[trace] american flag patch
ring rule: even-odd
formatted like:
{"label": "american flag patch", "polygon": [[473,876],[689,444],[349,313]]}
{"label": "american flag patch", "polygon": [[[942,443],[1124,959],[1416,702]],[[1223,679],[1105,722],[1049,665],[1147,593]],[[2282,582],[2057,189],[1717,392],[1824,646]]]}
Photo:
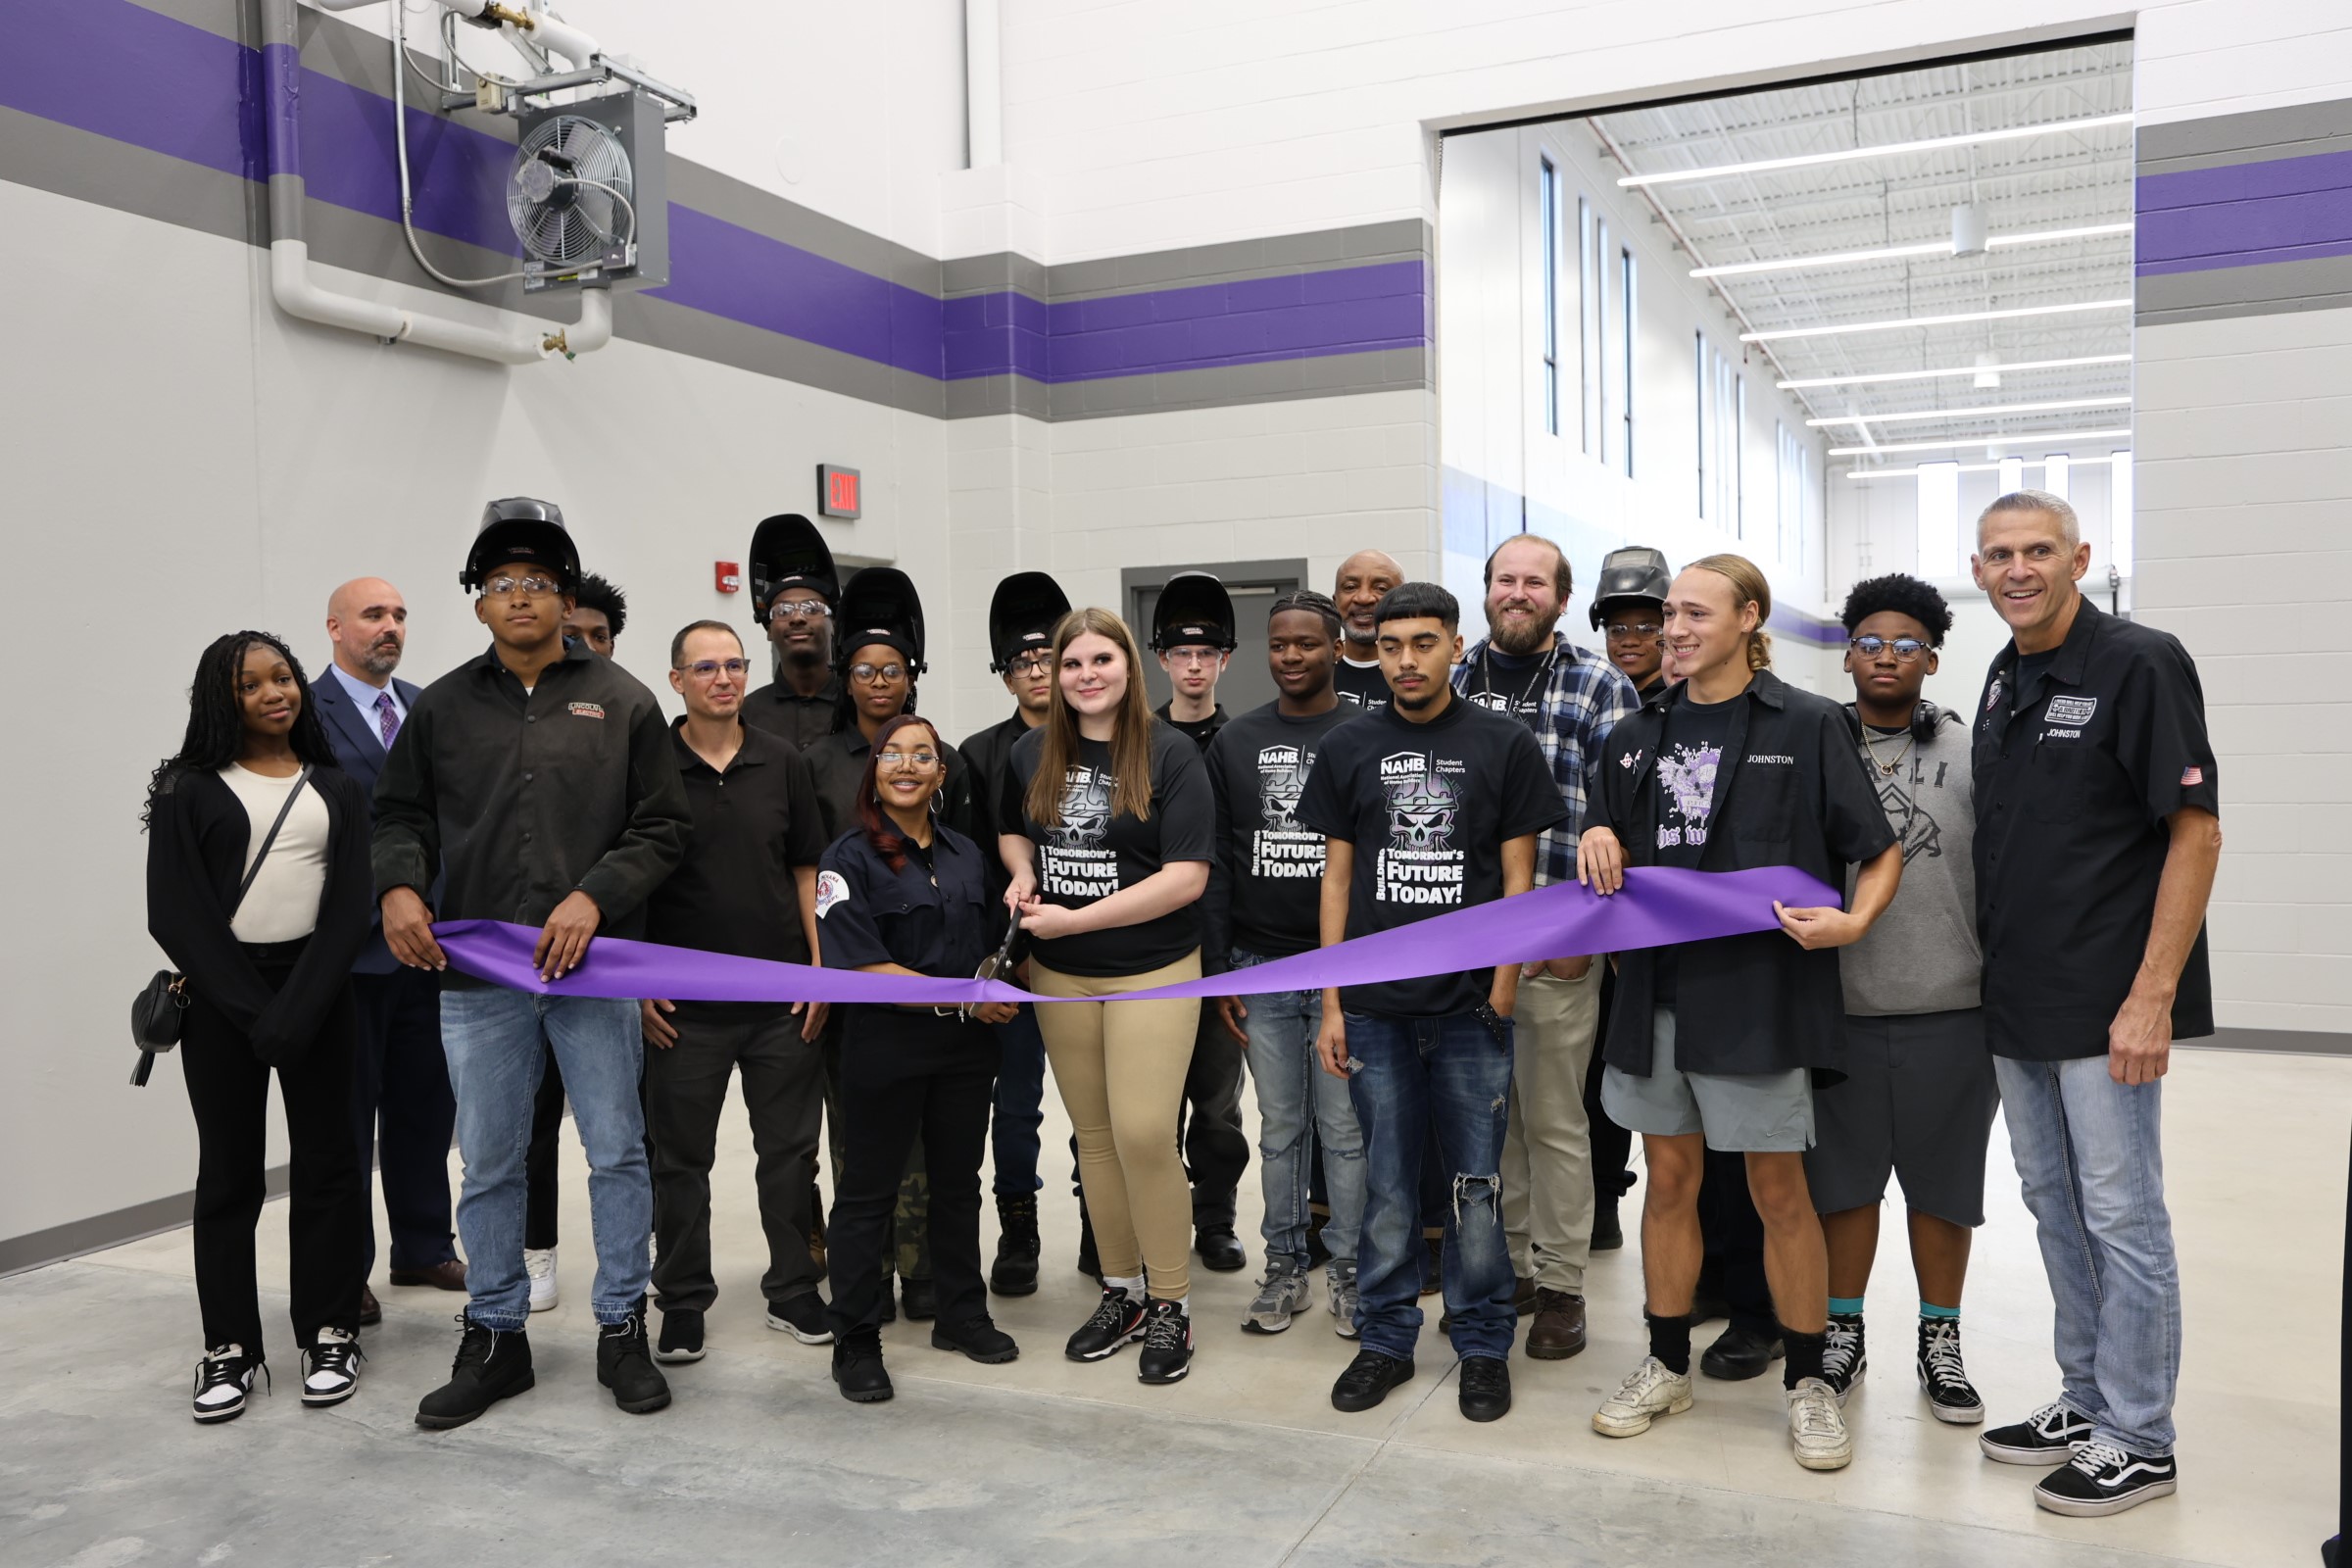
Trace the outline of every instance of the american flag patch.
{"label": "american flag patch", "polygon": [[2182,787],[2193,787],[2200,786],[2205,782],[2202,767],[2192,765],[2185,768],[2181,774],[2180,783]]}

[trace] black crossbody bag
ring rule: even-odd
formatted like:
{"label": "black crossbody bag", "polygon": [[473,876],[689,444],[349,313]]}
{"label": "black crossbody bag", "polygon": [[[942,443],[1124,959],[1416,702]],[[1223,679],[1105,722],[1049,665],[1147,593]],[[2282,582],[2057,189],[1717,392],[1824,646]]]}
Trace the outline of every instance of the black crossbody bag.
{"label": "black crossbody bag", "polygon": [[[131,1006],[131,1027],[140,1054],[129,1083],[143,1088],[149,1080],[154,1056],[174,1050],[182,1035],[182,1014],[190,1003],[186,975],[160,969],[134,997]],[[302,769],[242,880],[227,914],[232,920],[308,781],[312,770],[308,763]]]}

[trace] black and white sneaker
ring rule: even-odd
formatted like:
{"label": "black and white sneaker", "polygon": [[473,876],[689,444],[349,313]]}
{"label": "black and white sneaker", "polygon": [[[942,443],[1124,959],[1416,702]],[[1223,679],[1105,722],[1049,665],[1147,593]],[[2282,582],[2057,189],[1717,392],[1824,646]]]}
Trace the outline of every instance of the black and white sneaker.
{"label": "black and white sneaker", "polygon": [[1164,1386],[1181,1380],[1187,1375],[1193,1354],[1193,1336],[1190,1316],[1182,1302],[1166,1299],[1152,1299],[1148,1308],[1138,1368],[1139,1382]]}
{"label": "black and white sneaker", "polygon": [[1823,1357],[1823,1380],[1841,1408],[1863,1376],[1867,1365],[1864,1320],[1861,1314],[1834,1314],[1828,1317]]}
{"label": "black and white sneaker", "polygon": [[659,1362],[675,1364],[697,1362],[705,1356],[704,1333],[705,1313],[699,1309],[676,1308],[662,1312],[661,1335],[653,1356]]}
{"label": "black and white sneaker", "polygon": [[1146,1306],[1130,1296],[1124,1288],[1105,1288],[1095,1313],[1068,1340],[1064,1353],[1072,1360],[1091,1361],[1105,1358],[1126,1345],[1144,1337]]}
{"label": "black and white sneaker", "polygon": [[1965,1374],[1961,1352],[1959,1321],[1951,1318],[1924,1318],[1920,1321],[1917,1365],[1918,1381],[1936,1419],[1948,1424],[1980,1424],[1984,1417],[1983,1400]]}
{"label": "black and white sneaker", "polygon": [[339,1404],[355,1395],[360,1381],[359,1363],[364,1357],[355,1332],[327,1326],[318,1331],[313,1348],[305,1352],[302,1402],[306,1407],[320,1408]]}
{"label": "black and white sneaker", "polygon": [[2034,1488],[2034,1498],[2039,1508],[2074,1517],[2100,1517],[2125,1511],[2152,1498],[2173,1494],[2177,1490],[2177,1463],[2172,1456],[2141,1456],[2102,1441],[2090,1441],[2078,1447],[2068,1463],[2050,1473]]}
{"label": "black and white sneaker", "polygon": [[[826,1316],[826,1304],[814,1289],[783,1300],[768,1300],[766,1307],[766,1324],[772,1329],[789,1334],[802,1344],[818,1345],[831,1343],[833,1338]],[[884,1303],[889,1304],[889,1289],[887,1279],[884,1283]]]}
{"label": "black and white sneaker", "polygon": [[249,1355],[241,1345],[231,1344],[210,1349],[194,1370],[193,1415],[196,1422],[208,1424],[232,1420],[243,1413],[252,1385],[257,1376],[267,1376],[264,1358],[258,1353]]}
{"label": "black and white sneaker", "polygon": [[1986,1457],[2002,1463],[2034,1466],[2048,1466],[2068,1463],[2076,1448],[2088,1442],[2095,1428],[2087,1419],[2057,1400],[2040,1408],[2024,1421],[1986,1431],[1980,1436],[1980,1447]]}

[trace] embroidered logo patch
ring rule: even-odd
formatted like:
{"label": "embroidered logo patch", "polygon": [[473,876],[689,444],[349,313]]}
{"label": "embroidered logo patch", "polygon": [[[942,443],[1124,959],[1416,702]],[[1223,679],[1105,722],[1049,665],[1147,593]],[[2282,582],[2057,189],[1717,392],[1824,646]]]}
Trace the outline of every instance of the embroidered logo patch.
{"label": "embroidered logo patch", "polygon": [[2089,722],[2095,713],[2100,699],[2066,696],[2057,696],[2050,699],[2044,712],[2045,720],[2052,724],[2079,726]]}
{"label": "embroidered logo patch", "polygon": [[2200,766],[2191,765],[2183,769],[2180,781],[2181,787],[2198,787],[2204,783],[2204,773]]}
{"label": "embroidered logo patch", "polygon": [[1985,698],[1984,711],[1990,713],[1999,702],[2002,690],[2002,683],[1996,679],[1988,686]]}
{"label": "embroidered logo patch", "polygon": [[850,897],[850,887],[845,878],[836,871],[826,870],[821,872],[817,880],[815,903],[816,913],[820,919],[835,906],[844,902]]}
{"label": "embroidered logo patch", "polygon": [[606,716],[605,710],[601,704],[585,702],[575,702],[568,705],[568,712],[573,716],[603,720]]}

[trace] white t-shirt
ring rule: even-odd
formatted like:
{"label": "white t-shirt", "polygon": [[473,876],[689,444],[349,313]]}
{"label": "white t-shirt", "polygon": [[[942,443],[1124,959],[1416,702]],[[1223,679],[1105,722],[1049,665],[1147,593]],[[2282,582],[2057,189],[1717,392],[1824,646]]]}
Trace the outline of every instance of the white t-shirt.
{"label": "white t-shirt", "polygon": [[[308,935],[316,929],[326,879],[329,816],[318,791],[305,787],[230,922],[237,941],[250,944],[285,942]],[[247,810],[251,834],[241,873],[249,870],[300,775],[276,779],[232,762],[219,774]]]}

